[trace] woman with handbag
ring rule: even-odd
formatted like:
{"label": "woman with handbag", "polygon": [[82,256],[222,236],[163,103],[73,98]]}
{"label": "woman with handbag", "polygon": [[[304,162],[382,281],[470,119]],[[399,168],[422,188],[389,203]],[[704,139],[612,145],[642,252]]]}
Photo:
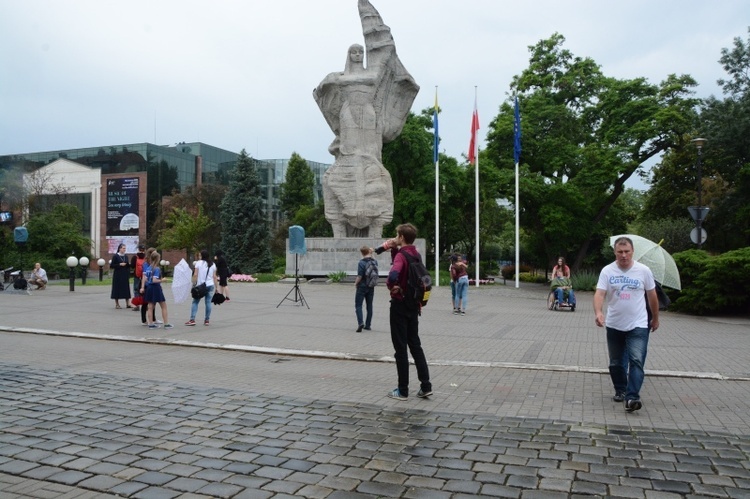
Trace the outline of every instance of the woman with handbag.
{"label": "woman with handbag", "polygon": [[204,326],[208,326],[212,307],[212,299],[217,283],[216,265],[210,261],[209,253],[206,249],[200,251],[200,259],[195,261],[194,266],[193,281],[194,285],[191,291],[193,297],[190,320],[185,323],[186,326],[196,326],[195,318],[197,313],[200,300],[203,299],[205,304],[205,311]]}

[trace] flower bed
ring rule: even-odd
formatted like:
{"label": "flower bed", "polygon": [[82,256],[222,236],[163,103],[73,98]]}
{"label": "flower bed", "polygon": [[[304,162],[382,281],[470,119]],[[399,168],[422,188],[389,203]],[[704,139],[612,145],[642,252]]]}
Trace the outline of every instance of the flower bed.
{"label": "flower bed", "polygon": [[255,282],[258,280],[251,275],[237,274],[233,274],[228,277],[228,281],[237,282]]}

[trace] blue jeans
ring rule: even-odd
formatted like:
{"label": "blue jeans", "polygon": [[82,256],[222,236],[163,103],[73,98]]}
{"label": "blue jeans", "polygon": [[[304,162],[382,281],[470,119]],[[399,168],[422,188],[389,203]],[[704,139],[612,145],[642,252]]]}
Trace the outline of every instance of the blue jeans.
{"label": "blue jeans", "polygon": [[[211,300],[214,294],[215,289],[214,286],[207,286],[207,292],[206,296],[202,298],[205,302],[205,321],[209,321],[212,308],[212,304]],[[190,319],[194,321],[198,310],[198,306],[201,298],[197,299],[193,298],[191,309],[191,315]]]}
{"label": "blue jeans", "polygon": [[[458,279],[455,286],[454,307],[455,309],[461,308],[465,311],[467,306],[468,290],[468,276],[463,276]],[[459,300],[461,303],[462,307],[459,307]]]}
{"label": "blue jeans", "polygon": [[[372,288],[365,285],[358,285],[356,290],[355,299],[355,311],[358,325],[364,325],[365,328],[369,329],[371,325],[373,310],[374,287]],[[366,322],[363,322],[363,317],[362,306],[364,300],[366,303],[366,309],[367,313],[366,318]]]}
{"label": "blue jeans", "polygon": [[644,378],[644,368],[647,352],[649,333],[649,328],[638,328],[628,331],[621,331],[607,327],[607,341],[609,356],[609,371],[616,392],[625,393],[625,400],[640,400],[639,394]]}
{"label": "blue jeans", "polygon": [[[559,287],[555,289],[555,295],[559,303],[564,303],[564,290]],[[575,296],[572,288],[568,290],[569,295],[568,296],[568,303],[572,305],[576,305]]]}

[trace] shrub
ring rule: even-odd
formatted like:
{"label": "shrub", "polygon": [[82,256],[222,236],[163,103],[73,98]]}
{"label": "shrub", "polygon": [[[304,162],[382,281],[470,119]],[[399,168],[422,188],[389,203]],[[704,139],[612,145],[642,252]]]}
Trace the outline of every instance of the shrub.
{"label": "shrub", "polygon": [[[538,283],[545,283],[546,279],[544,275],[538,274],[533,274],[526,272],[521,272],[519,275],[519,282]],[[514,279],[516,276],[510,276],[512,277],[507,279]]]}
{"label": "shrub", "polygon": [[683,291],[674,303],[674,309],[696,313],[700,315],[712,313],[750,313],[750,246],[712,257],[699,250],[690,250],[674,256],[681,273],[685,271],[685,280],[681,279]]}
{"label": "shrub", "polygon": [[339,271],[335,272],[330,272],[327,276],[332,282],[337,283],[342,281],[346,278],[347,274],[345,271]]}
{"label": "shrub", "polygon": [[252,275],[256,279],[255,282],[260,283],[277,282],[285,276],[271,273],[257,273]]}
{"label": "shrub", "polygon": [[[515,265],[506,265],[501,270],[501,275],[506,279],[514,279],[515,275]],[[533,269],[530,265],[521,264],[520,269],[521,274],[526,273],[531,273]]]}
{"label": "shrub", "polygon": [[599,273],[589,270],[583,270],[571,275],[571,280],[574,290],[587,291],[591,291],[595,290],[598,281]]}

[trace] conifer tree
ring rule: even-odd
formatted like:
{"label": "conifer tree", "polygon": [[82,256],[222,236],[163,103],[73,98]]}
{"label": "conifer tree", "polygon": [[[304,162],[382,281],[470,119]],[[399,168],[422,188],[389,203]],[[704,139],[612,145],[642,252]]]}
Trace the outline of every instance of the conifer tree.
{"label": "conifer tree", "polygon": [[229,190],[221,203],[222,244],[230,269],[234,273],[251,274],[261,272],[270,272],[272,268],[272,259],[270,249],[270,231],[264,208],[264,202],[255,160],[243,149],[240,153],[235,167],[230,176]]}
{"label": "conifer tree", "polygon": [[289,220],[293,219],[300,208],[304,206],[314,206],[314,176],[313,172],[304,159],[298,154],[294,152],[289,160],[285,177],[285,181],[282,185],[281,193],[280,197],[281,209]]}

